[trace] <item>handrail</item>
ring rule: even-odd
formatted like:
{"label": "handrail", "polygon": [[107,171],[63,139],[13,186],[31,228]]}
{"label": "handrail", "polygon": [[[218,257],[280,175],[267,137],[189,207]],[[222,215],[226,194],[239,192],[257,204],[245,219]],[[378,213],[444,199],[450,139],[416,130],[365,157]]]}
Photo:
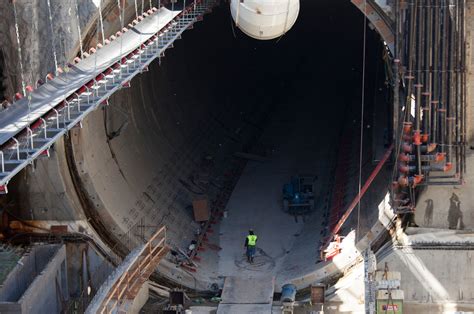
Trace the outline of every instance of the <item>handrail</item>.
{"label": "handrail", "polygon": [[124,298],[129,299],[133,299],[139,288],[147,279],[161,259],[169,249],[166,244],[166,226],[161,226],[141,248],[138,252],[129,253],[135,256],[128,261],[126,260],[127,265],[119,276],[111,283],[106,281],[105,285],[109,285],[109,288],[103,297],[98,309],[98,313],[111,313]]}

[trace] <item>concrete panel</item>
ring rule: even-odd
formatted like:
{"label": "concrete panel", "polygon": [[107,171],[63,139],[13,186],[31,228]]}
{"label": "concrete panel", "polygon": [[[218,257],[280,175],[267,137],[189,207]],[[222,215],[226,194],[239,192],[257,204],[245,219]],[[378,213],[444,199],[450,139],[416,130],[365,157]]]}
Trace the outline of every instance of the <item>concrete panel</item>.
{"label": "concrete panel", "polygon": [[60,300],[68,300],[67,274],[66,267],[66,253],[65,246],[53,245],[44,245],[31,248],[29,254],[24,255],[14,270],[10,273],[5,285],[1,287],[0,293],[1,297],[0,302],[0,313],[7,313],[13,309],[19,308],[21,313],[57,313],[63,310]]}
{"label": "concrete panel", "polygon": [[38,273],[44,270],[44,269],[58,249],[58,246],[54,245],[45,245],[31,248],[29,253],[23,255],[13,269],[8,275],[0,288],[0,302],[4,301],[7,302],[17,302],[35,279]]}
{"label": "concrete panel", "polygon": [[225,279],[223,291],[221,297],[222,299],[221,304],[271,304],[273,299],[274,283],[274,279],[268,276],[262,277],[242,277],[230,276]]}
{"label": "concrete panel", "polygon": [[[48,262],[45,269],[38,275],[28,288],[18,302],[21,304],[23,313],[39,314],[46,313],[57,313],[63,310],[60,300],[68,300],[68,295],[67,280],[63,276],[67,277],[67,274],[61,271],[62,265],[66,263],[66,253],[65,246],[62,246],[52,258]],[[47,289],[44,287],[50,287]]]}
{"label": "concrete panel", "polygon": [[219,304],[217,311],[217,314],[244,314],[242,313],[251,314],[272,314],[272,304]]}

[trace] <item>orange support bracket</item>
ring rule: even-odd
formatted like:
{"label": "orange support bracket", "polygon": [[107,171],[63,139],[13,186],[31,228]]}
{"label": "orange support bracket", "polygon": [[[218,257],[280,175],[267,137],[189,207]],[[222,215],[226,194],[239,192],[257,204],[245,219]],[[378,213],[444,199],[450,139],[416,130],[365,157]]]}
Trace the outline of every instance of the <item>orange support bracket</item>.
{"label": "orange support bracket", "polygon": [[328,240],[323,247],[323,250],[329,247],[331,241],[334,237],[334,235],[337,235],[343,225],[356,206],[360,201],[386,162],[389,158],[391,154],[394,147],[393,143],[387,150],[384,155],[375,168],[361,189],[360,193],[355,197],[331,232],[331,235]]}

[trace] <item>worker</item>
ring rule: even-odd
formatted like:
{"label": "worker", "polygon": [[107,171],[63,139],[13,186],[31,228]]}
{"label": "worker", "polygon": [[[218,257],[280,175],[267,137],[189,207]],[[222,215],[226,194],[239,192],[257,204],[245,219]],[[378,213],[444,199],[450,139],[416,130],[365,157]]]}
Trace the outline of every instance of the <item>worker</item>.
{"label": "worker", "polygon": [[257,237],[252,229],[250,229],[245,241],[245,245],[246,249],[247,260],[249,263],[253,263],[255,254],[256,252],[256,247]]}

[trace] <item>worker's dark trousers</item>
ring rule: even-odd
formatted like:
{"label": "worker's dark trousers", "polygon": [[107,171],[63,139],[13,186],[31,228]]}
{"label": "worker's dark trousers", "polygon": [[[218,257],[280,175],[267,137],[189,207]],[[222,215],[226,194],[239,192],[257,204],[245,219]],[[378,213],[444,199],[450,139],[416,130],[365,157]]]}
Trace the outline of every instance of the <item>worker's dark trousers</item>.
{"label": "worker's dark trousers", "polygon": [[247,254],[246,252],[248,262],[251,263],[253,263],[256,250],[256,247],[254,246],[247,246]]}

